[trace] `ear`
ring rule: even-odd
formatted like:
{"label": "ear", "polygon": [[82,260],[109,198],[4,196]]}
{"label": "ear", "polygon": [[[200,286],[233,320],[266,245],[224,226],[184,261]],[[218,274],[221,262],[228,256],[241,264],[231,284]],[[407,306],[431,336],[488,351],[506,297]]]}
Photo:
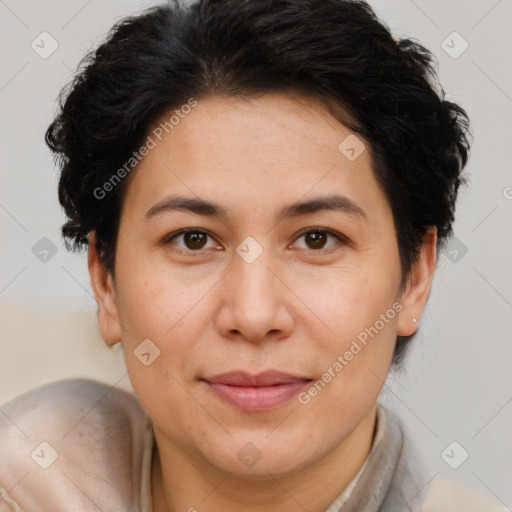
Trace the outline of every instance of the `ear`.
{"label": "ear", "polygon": [[93,230],[88,236],[89,245],[88,256],[88,266],[91,283],[98,306],[98,323],[101,334],[106,343],[110,344],[114,344],[122,340],[122,331],[119,319],[114,281],[110,272],[107,271],[101,261],[99,252],[96,243],[96,234]]}
{"label": "ear", "polygon": [[[418,259],[413,266],[405,289],[401,297],[400,302],[403,308],[399,317],[397,334],[401,336],[410,336],[416,331],[423,309],[428,297],[435,268],[437,259],[437,230],[436,226],[430,226],[424,236]],[[417,323],[413,323],[413,318],[417,318]]]}

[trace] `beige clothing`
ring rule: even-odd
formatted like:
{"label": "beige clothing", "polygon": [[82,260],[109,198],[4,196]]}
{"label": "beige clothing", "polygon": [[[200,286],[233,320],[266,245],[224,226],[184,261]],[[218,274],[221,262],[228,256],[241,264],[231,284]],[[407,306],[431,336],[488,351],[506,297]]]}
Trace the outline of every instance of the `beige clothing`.
{"label": "beige clothing", "polygon": [[[132,394],[90,380],[74,379],[61,381],[34,389],[4,405],[0,413],[0,512],[49,512],[92,511],[152,512],[151,473],[154,439],[151,421]],[[460,484],[437,477],[429,476],[403,432],[400,422],[392,412],[378,403],[376,431],[370,453],[357,476],[324,512],[508,512],[507,508],[498,504]]]}

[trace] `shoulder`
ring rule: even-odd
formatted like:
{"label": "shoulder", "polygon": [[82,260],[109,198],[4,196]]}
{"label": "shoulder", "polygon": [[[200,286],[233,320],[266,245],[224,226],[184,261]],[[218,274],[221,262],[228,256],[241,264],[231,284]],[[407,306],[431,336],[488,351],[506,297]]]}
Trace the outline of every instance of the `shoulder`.
{"label": "shoulder", "polygon": [[426,496],[421,508],[421,512],[510,512],[507,507],[494,501],[462,484],[439,476],[433,479],[428,488]]}
{"label": "shoulder", "polygon": [[[143,446],[144,432],[147,427],[147,416],[133,394],[102,383],[84,378],[59,381],[39,387],[17,397],[0,408],[0,498],[0,511],[17,509],[15,504],[25,510],[84,510],[113,509],[132,510],[132,499],[136,496]],[[4,504],[12,502],[9,508]]]}
{"label": "shoulder", "polygon": [[[381,448],[388,454],[395,448],[400,452],[397,456],[397,463],[393,470],[393,477],[394,495],[403,497],[414,496],[405,500],[409,504],[414,505],[413,509],[422,512],[512,512],[506,506],[462,484],[438,475],[431,479],[431,474],[414,442],[410,438],[409,434],[400,417],[387,407],[379,403],[379,421],[383,420],[377,431],[376,441],[379,437],[379,430],[385,431],[380,437],[384,437]],[[391,506],[390,511],[397,507]],[[429,485],[424,484],[430,480]]]}

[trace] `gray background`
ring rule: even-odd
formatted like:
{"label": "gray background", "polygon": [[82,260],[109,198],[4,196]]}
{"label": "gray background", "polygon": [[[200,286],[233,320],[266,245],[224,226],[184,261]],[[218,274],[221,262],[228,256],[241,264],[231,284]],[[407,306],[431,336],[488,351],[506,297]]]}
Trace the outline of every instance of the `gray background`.
{"label": "gray background", "polygon": [[[449,98],[458,102],[469,112],[475,137],[469,166],[470,185],[461,191],[455,227],[456,238],[441,257],[428,304],[420,322],[419,337],[412,348],[405,372],[390,375],[380,399],[399,412],[432,472],[460,481],[512,508],[512,341],[509,329],[512,312],[512,192],[510,115],[512,108],[511,1],[379,0],[370,3],[397,36],[414,36],[438,57],[441,82]],[[95,378],[130,390],[119,346],[110,351],[103,345],[96,323],[96,308],[89,282],[85,255],[67,253],[58,234],[64,218],[57,200],[57,172],[42,137],[54,111],[56,97],[87,50],[99,43],[115,20],[155,3],[130,0],[48,1],[0,0],[1,75],[0,80],[1,131],[0,224],[1,229],[0,302],[1,311],[0,404],[37,385],[59,379],[78,376]],[[453,440],[469,453],[468,459],[456,469],[450,468],[441,455]],[[39,35],[46,30],[59,46],[48,58],[43,58],[30,46],[39,44],[39,52],[52,48],[49,37]],[[461,448],[456,447],[451,460],[460,461]]]}

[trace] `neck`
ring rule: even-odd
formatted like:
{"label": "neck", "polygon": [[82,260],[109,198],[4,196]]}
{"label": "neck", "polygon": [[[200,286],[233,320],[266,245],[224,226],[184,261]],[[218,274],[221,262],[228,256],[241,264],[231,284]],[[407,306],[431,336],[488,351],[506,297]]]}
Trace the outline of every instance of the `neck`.
{"label": "neck", "polygon": [[292,474],[276,476],[269,475],[258,477],[225,473],[211,466],[201,463],[198,459],[172,443],[166,441],[159,431],[155,429],[156,448],[152,463],[152,480],[153,512],[198,512],[206,508],[211,512],[239,509],[245,512],[261,512],[271,509],[283,512],[295,512],[299,509],[315,512],[324,511],[343,491],[357,474],[370,452],[376,427],[376,406],[374,405],[352,433],[335,448],[322,458]]}

